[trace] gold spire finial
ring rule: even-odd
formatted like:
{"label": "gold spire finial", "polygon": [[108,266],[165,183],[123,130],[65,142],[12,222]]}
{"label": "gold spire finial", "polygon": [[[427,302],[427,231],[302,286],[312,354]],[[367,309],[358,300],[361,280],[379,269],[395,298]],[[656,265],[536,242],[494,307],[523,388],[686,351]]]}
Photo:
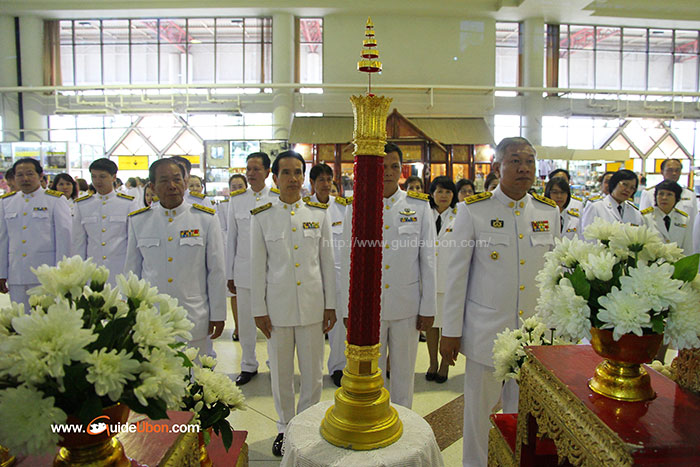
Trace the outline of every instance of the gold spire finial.
{"label": "gold spire finial", "polygon": [[377,42],[375,38],[374,26],[370,17],[368,17],[366,24],[365,38],[363,41],[363,48],[361,54],[362,59],[358,61],[357,66],[358,71],[368,73],[369,84],[368,87],[368,92],[371,93],[371,73],[381,72],[382,68],[382,63],[378,60],[379,56],[379,52],[377,48]]}

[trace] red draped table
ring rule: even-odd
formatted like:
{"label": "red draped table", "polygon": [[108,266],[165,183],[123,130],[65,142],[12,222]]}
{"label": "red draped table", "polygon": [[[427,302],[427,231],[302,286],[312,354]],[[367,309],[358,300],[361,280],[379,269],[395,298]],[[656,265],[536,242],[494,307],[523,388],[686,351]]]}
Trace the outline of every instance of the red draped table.
{"label": "red draped table", "polygon": [[516,462],[521,465],[532,465],[536,464],[535,441],[537,435],[554,440],[560,461],[568,460],[572,465],[599,466],[648,465],[700,466],[700,397],[680,387],[671,380],[647,367],[656,396],[653,400],[642,402],[625,402],[612,400],[592,392],[587,385],[601,359],[589,345],[531,347],[526,349],[529,359],[521,370],[519,411],[517,419]]}

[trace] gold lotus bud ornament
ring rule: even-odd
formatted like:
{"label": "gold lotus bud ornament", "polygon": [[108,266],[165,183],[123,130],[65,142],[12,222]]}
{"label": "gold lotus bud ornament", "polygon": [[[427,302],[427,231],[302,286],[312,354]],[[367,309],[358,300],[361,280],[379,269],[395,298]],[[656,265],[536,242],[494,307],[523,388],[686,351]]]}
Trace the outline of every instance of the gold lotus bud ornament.
{"label": "gold lotus bud ornament", "polygon": [[363,47],[361,54],[362,59],[358,61],[357,66],[358,71],[368,73],[369,83],[369,93],[371,93],[371,73],[381,72],[382,68],[381,61],[378,60],[379,56],[379,52],[377,48],[377,42],[375,38],[374,27],[371,18],[367,18],[365,37],[363,41]]}

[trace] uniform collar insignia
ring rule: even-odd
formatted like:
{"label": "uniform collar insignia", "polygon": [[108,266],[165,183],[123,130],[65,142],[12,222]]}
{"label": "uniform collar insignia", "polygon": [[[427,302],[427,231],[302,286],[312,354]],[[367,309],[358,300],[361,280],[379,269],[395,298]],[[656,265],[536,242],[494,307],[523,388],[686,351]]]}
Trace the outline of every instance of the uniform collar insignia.
{"label": "uniform collar insignia", "polygon": [[417,213],[415,212],[417,211],[412,210],[407,207],[403,211],[399,212],[399,215],[404,216],[411,216]]}

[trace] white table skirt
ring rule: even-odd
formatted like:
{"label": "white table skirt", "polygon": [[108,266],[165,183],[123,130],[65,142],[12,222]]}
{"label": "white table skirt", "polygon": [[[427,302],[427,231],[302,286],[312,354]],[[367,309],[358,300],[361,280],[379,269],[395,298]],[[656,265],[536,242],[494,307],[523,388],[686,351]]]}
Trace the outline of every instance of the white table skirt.
{"label": "white table skirt", "polygon": [[442,467],[444,463],[431,427],[424,419],[411,410],[398,405],[394,405],[403,424],[403,433],[400,439],[391,445],[384,448],[365,451],[355,451],[334,446],[326,441],[320,434],[321,422],[328,408],[332,405],[334,401],[322,401],[293,418],[287,428],[284,443],[284,456],[281,463],[281,467],[320,467],[324,466],[361,467],[379,466],[384,467]]}

